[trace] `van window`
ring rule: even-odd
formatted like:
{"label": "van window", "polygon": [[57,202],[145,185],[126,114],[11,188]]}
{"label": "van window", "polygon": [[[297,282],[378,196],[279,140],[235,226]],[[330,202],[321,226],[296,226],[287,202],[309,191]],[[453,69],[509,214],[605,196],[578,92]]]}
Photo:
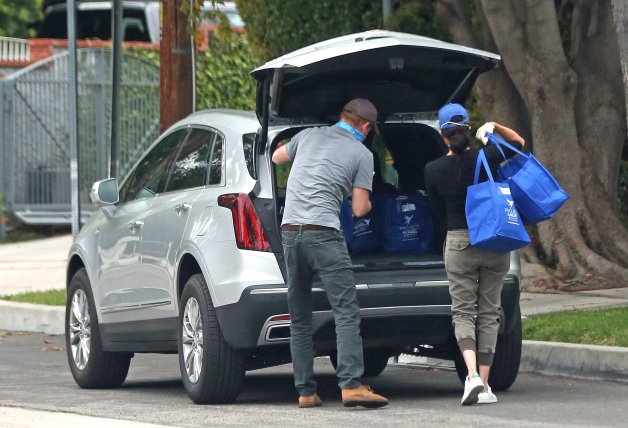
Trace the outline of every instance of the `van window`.
{"label": "van window", "polygon": [[[111,26],[112,12],[110,8],[106,9],[94,10],[77,10],[77,24],[76,33],[77,39],[82,39],[97,38],[103,40],[110,40],[112,36]],[[151,42],[147,26],[145,14],[143,10],[133,9],[124,9],[123,14],[123,25],[125,29],[124,41],[138,41]],[[52,10],[47,14],[38,31],[38,37],[44,38],[67,39],[68,35],[66,8]]]}

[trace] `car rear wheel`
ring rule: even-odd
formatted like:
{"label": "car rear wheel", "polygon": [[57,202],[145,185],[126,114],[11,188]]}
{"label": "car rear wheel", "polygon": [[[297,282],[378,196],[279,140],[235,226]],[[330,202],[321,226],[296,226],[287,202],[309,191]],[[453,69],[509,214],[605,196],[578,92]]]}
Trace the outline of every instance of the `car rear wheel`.
{"label": "car rear wheel", "polygon": [[[375,348],[371,349],[364,349],[363,353],[364,367],[364,372],[362,377],[375,377],[381,374],[385,369],[387,367],[388,361],[391,355],[391,351],[385,348]],[[330,356],[331,362],[335,370],[337,367],[337,353],[334,351]]]}
{"label": "car rear wheel", "polygon": [[85,269],[80,269],[73,277],[68,288],[65,318],[66,351],[71,372],[77,384],[82,388],[108,388],[119,387],[125,380],[128,373],[131,355],[127,353],[113,353],[103,351],[100,337],[98,321],[96,313],[89,279]]}
{"label": "car rear wheel", "polygon": [[245,359],[243,354],[229,346],[222,335],[213,304],[204,278],[200,273],[191,277],[186,284],[180,301],[179,312],[178,345],[180,370],[185,389],[189,397],[197,404],[216,404],[233,402],[237,397],[242,387],[245,373]]}
{"label": "car rear wheel", "polygon": [[[514,383],[518,375],[520,364],[522,348],[522,328],[520,312],[518,311],[514,327],[510,333],[498,335],[495,354],[489,377],[489,384],[494,391],[505,391]],[[464,383],[467,373],[467,367],[459,351],[458,350],[456,359],[454,360],[458,376],[461,382]]]}

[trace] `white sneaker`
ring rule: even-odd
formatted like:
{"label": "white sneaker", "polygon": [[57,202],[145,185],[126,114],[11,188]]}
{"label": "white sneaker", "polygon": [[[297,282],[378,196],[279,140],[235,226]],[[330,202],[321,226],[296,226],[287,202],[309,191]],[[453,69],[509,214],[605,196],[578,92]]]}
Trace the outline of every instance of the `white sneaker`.
{"label": "white sneaker", "polygon": [[477,403],[479,394],[483,391],[484,388],[483,383],[480,377],[477,373],[474,373],[471,378],[465,380],[465,384],[464,393],[460,403],[463,405],[469,405]]}
{"label": "white sneaker", "polygon": [[485,388],[478,396],[478,404],[488,404],[495,403],[497,402],[497,398],[492,392],[491,388],[489,386],[487,391]]}

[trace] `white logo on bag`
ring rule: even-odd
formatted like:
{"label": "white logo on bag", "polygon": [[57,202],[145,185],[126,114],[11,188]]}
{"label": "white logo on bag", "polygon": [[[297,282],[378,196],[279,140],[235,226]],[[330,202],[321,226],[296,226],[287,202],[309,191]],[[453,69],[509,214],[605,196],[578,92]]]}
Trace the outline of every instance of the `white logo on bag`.
{"label": "white logo on bag", "polygon": [[367,219],[362,219],[355,222],[354,227],[354,234],[359,234],[367,232],[369,232],[369,228],[371,219],[369,218],[365,218]]}
{"label": "white logo on bag", "polygon": [[518,215],[517,211],[514,206],[514,201],[509,199],[506,199],[508,206],[509,207],[505,208],[504,209],[508,218],[508,223],[519,225]]}
{"label": "white logo on bag", "polygon": [[413,214],[412,216],[404,216],[405,224],[405,226],[409,226],[409,225],[413,218]]}

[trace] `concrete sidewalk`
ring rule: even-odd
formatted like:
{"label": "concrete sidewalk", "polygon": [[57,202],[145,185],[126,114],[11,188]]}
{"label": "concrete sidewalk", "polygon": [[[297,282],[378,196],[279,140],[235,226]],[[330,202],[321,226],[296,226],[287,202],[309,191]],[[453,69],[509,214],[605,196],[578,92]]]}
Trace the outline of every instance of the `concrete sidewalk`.
{"label": "concrete sidewalk", "polygon": [[[521,366],[521,370],[553,375],[594,379],[607,379],[619,381],[628,381],[628,348],[594,346],[524,341]],[[0,295],[14,294],[29,291],[53,289],[63,289],[65,285],[65,263],[72,239],[70,235],[22,243],[0,245]],[[628,306],[628,288],[555,294],[521,293],[521,310],[524,317],[536,314],[565,310],[621,306]],[[0,330],[43,332],[49,334],[64,334],[64,308],[0,301]],[[424,359],[400,358],[400,362],[411,364],[425,363]]]}

